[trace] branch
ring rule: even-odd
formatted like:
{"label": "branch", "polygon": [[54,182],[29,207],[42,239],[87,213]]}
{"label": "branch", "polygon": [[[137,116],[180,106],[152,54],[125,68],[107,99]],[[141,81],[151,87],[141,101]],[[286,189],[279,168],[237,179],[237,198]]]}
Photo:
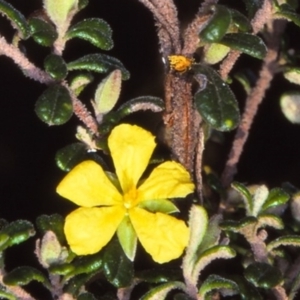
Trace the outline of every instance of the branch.
{"label": "branch", "polygon": [[[50,85],[55,82],[47,73],[36,66],[31,62],[28,59],[17,47],[8,43],[5,38],[0,36],[0,55],[4,55],[12,59],[15,63],[24,73],[27,77],[43,84]],[[72,100],[73,106],[73,110],[76,115],[86,126],[90,130],[93,135],[98,135],[97,124],[95,120],[87,110],[83,103],[78,99],[68,85],[65,82],[61,84],[66,87],[70,94]]]}
{"label": "branch", "polygon": [[[138,0],[142,3],[150,10],[156,20],[158,24],[159,32],[163,32],[158,35],[163,50],[165,49],[164,45],[164,41],[166,38],[167,33],[168,35],[174,52],[179,54],[181,52],[180,37],[179,22],[177,16],[177,10],[172,0]],[[165,55],[169,55],[171,53],[164,53]]]}
{"label": "branch", "polygon": [[250,129],[259,106],[263,99],[276,71],[277,63],[277,58],[280,42],[280,36],[285,27],[286,21],[276,20],[272,22],[270,35],[268,39],[269,49],[266,56],[256,84],[247,98],[246,103],[245,110],[235,136],[232,148],[230,152],[228,160],[226,163],[224,171],[222,175],[222,182],[225,187],[229,185],[232,181],[234,176],[237,172],[237,165],[248,137]]}

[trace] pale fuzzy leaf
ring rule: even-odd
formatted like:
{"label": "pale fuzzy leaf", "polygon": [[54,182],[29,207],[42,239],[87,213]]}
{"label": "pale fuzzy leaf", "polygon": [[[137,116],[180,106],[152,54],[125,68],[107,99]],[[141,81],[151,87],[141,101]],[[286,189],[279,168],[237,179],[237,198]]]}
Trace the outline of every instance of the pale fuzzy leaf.
{"label": "pale fuzzy leaf", "polygon": [[79,0],[44,0],[44,6],[48,16],[49,16],[52,21],[57,27],[61,27],[66,21],[71,10],[72,10],[77,7],[78,1]]}
{"label": "pale fuzzy leaf", "polygon": [[170,283],[163,284],[150,290],[149,292],[139,299],[142,300],[161,300],[166,298],[167,294],[171,291],[175,289],[180,289],[184,291],[185,289],[185,285],[181,282],[168,282]]}
{"label": "pale fuzzy leaf", "polygon": [[292,196],[291,206],[290,204],[290,206],[292,215],[296,221],[300,222],[300,193],[297,193]]}
{"label": "pale fuzzy leaf", "polygon": [[242,198],[244,202],[245,207],[247,214],[248,215],[252,215],[250,214],[253,208],[253,206],[252,197],[249,191],[246,186],[242,184],[237,182],[233,182],[232,184],[232,188],[241,194]]}
{"label": "pale fuzzy leaf", "polygon": [[253,208],[251,214],[252,216],[257,217],[263,205],[267,199],[269,192],[268,188],[264,185],[260,185],[255,191],[253,197]]}
{"label": "pale fuzzy leaf", "polygon": [[222,276],[211,274],[213,275],[209,275],[207,279],[202,283],[200,288],[199,290],[199,294],[202,298],[200,299],[205,299],[205,297],[210,291],[218,289],[218,290],[223,289],[236,291],[240,291],[238,286],[234,281],[221,277]]}
{"label": "pale fuzzy leaf", "polygon": [[300,85],[300,68],[292,68],[283,73],[284,77],[290,82],[295,84]]}
{"label": "pale fuzzy leaf", "polygon": [[267,249],[269,252],[276,248],[280,246],[289,246],[300,247],[300,236],[292,235],[288,235],[290,236],[283,236],[278,238],[271,242],[267,245]]}
{"label": "pale fuzzy leaf", "polygon": [[284,228],[284,225],[281,219],[275,215],[269,214],[263,214],[258,216],[258,222],[256,226],[257,229],[263,227],[269,226],[279,230]]}
{"label": "pale fuzzy leaf", "polygon": [[227,246],[214,246],[201,254],[201,255],[198,259],[195,264],[191,276],[192,274],[192,282],[197,282],[201,272],[204,268],[214,260],[217,259],[229,259],[235,257],[236,253],[233,249]]}
{"label": "pale fuzzy leaf", "polygon": [[184,272],[189,275],[191,274],[195,259],[196,259],[196,255],[198,248],[202,241],[207,229],[208,222],[208,218],[207,213],[203,207],[197,205],[193,205],[190,211],[189,222],[190,233],[190,237],[183,263]]}
{"label": "pale fuzzy leaf", "polygon": [[122,76],[121,71],[117,69],[112,72],[104,79],[102,81],[98,86],[95,93],[94,100],[94,107],[96,115],[96,116],[100,114],[105,114],[111,111],[119,98],[120,93],[121,89]]}
{"label": "pale fuzzy leaf", "polygon": [[300,122],[300,95],[299,91],[291,91],[283,94],[280,99],[280,103],[281,109],[285,117],[292,123],[299,124]]}

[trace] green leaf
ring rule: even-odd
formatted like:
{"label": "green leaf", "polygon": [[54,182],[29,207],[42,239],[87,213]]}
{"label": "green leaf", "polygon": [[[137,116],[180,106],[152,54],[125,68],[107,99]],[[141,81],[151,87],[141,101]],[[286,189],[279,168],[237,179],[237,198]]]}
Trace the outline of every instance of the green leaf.
{"label": "green leaf", "polygon": [[53,54],[51,54],[47,56],[44,61],[44,67],[46,72],[55,80],[60,80],[64,79],[67,75],[67,68],[66,64],[61,56]]}
{"label": "green leaf", "polygon": [[105,250],[103,259],[104,265],[104,273],[108,281],[116,287],[118,288],[123,287],[130,286],[133,279],[134,274],[133,263],[128,259],[120,245],[119,241],[115,238],[108,244]]}
{"label": "green leaf", "polygon": [[72,270],[70,267],[70,271],[66,276],[65,280],[69,280],[70,278],[80,274],[85,274],[99,272],[99,270],[103,268],[103,256],[102,252],[98,252],[98,253],[91,255],[82,256],[77,258],[71,263],[73,267]]}
{"label": "green leaf", "polygon": [[257,288],[246,280],[244,277],[240,276],[238,276],[235,274],[232,279],[237,283],[241,297],[242,300],[263,300]]}
{"label": "green leaf", "polygon": [[163,111],[165,107],[164,102],[161,98],[157,97],[149,96],[142,96],[130,100],[125,102],[123,105],[121,105],[117,111],[119,118],[123,118],[131,114],[132,113],[143,110],[143,111],[148,110],[150,110],[154,112],[159,112]]}
{"label": "green leaf", "polygon": [[32,281],[37,281],[43,283],[46,287],[50,289],[51,287],[50,282],[49,284],[48,280],[41,272],[34,268],[26,266],[22,266],[24,267],[18,267],[13,270],[6,275],[4,276],[3,281],[5,284],[17,286],[21,286],[26,285]]}
{"label": "green leaf", "polygon": [[222,38],[226,33],[229,28],[231,21],[231,14],[229,10],[225,6],[217,5],[213,8],[215,9],[213,16],[211,18],[208,22],[208,23],[200,33],[200,39],[204,41],[205,42],[210,42],[208,43],[216,42],[220,41]]}
{"label": "green leaf", "polygon": [[207,79],[207,84],[205,89],[201,91],[196,93],[194,96],[196,107],[199,112],[205,121],[212,127],[217,130],[222,131],[226,131],[233,130],[238,124],[240,119],[238,105],[234,95],[229,87],[219,76],[217,72],[208,66],[198,64],[193,67],[195,73],[200,73],[206,75]]}
{"label": "green leaf", "polygon": [[174,281],[181,279],[182,275],[181,271],[177,269],[173,269],[155,266],[157,267],[154,269],[144,270],[136,273],[135,277],[139,279],[144,282],[153,283],[164,283]]}
{"label": "green leaf", "polygon": [[255,225],[253,224],[257,223],[257,218],[250,216],[252,217],[246,217],[240,220],[241,221],[236,221],[230,220],[224,221],[219,225],[222,230],[230,231],[235,232],[240,232],[240,230],[248,226]]}
{"label": "green leaf", "polygon": [[94,77],[90,74],[89,73],[83,74],[84,73],[74,76],[70,83],[70,88],[72,89],[76,96],[79,96],[86,86],[94,80]]}
{"label": "green leaf", "polygon": [[297,91],[289,91],[283,94],[280,98],[280,103],[281,109],[285,117],[292,123],[296,124],[300,124],[300,92],[296,90]]}
{"label": "green leaf", "polygon": [[225,289],[237,291],[239,291],[238,285],[233,281],[217,275],[212,274],[208,276],[206,280],[202,283],[200,288],[199,290],[199,294],[203,299],[209,293],[214,290]]}
{"label": "green leaf", "polygon": [[66,172],[68,172],[74,167],[81,162],[86,158],[87,148],[85,144],[80,142],[78,142],[66,146],[62,149],[58,150],[55,156],[55,160],[58,167],[62,170]]}
{"label": "green leaf", "polygon": [[244,274],[246,279],[257,287],[259,287],[269,289],[279,284],[282,280],[282,275],[279,269],[276,268],[266,263],[254,262],[256,263],[251,264],[245,269]]}
{"label": "green leaf", "polygon": [[268,244],[267,247],[268,252],[269,252],[278,247],[283,246],[289,246],[300,247],[300,236],[294,235],[289,235],[287,236],[282,236],[276,239]]}
{"label": "green leaf", "polygon": [[170,282],[161,285],[152,289],[148,292],[142,297],[141,296],[140,300],[151,300],[166,299],[167,294],[171,291],[175,289],[178,289],[185,290],[185,286],[182,282],[178,282],[174,281],[176,282]]}
{"label": "green leaf", "polygon": [[72,10],[77,8],[78,0],[44,0],[44,7],[48,16],[49,16],[53,23],[57,26],[59,31],[67,21],[69,14]]}
{"label": "green leaf", "polygon": [[203,55],[204,53],[203,62],[204,62],[212,65],[218,63],[226,57],[230,50],[230,48],[226,46],[222,45],[218,43],[212,43],[204,46]]}
{"label": "green leaf", "polygon": [[103,79],[96,89],[94,99],[93,105],[95,110],[96,117],[100,115],[101,116],[111,111],[115,105],[118,100],[121,91],[122,75],[120,70],[116,69],[110,73],[107,77]]}
{"label": "green leaf", "polygon": [[245,3],[248,14],[249,19],[251,19],[255,16],[256,12],[260,9],[263,3],[263,0],[243,0],[244,4]]}
{"label": "green leaf", "polygon": [[240,31],[244,32],[248,32],[252,30],[252,28],[251,24],[248,19],[248,18],[243,15],[243,14],[238,11],[234,9],[230,9],[231,16],[232,18],[232,22],[236,28]]}
{"label": "green leaf", "polygon": [[[25,241],[30,238],[30,237],[35,235],[35,231],[32,223],[28,221],[24,220],[18,220],[13,222],[12,222],[5,226],[1,231],[1,237],[4,238],[2,246],[0,250],[3,250],[8,247],[19,244]],[[8,240],[6,237],[7,235],[9,238]]]}
{"label": "green leaf", "polygon": [[64,228],[64,219],[61,215],[57,214],[54,214],[50,215],[41,215],[37,218],[36,223],[37,227],[43,236],[47,231],[53,231],[61,244],[64,244],[66,240],[65,241]]}
{"label": "green leaf", "polygon": [[74,271],[74,266],[70,263],[61,263],[63,264],[54,265],[50,265],[49,269],[48,267],[50,273],[56,275],[66,276],[67,277],[70,273]]}
{"label": "green leaf", "polygon": [[269,194],[264,204],[263,205],[261,210],[263,211],[268,209],[268,208],[285,204],[289,199],[289,194],[284,191],[283,189],[279,188],[275,188],[271,190],[270,190]]}
{"label": "green leaf", "polygon": [[41,120],[49,125],[61,125],[67,122],[71,117],[73,113],[72,102],[71,98],[68,91],[65,87],[58,84],[56,84],[47,88],[44,92],[38,99],[35,106],[35,111],[38,116]]}
{"label": "green leaf", "polygon": [[122,63],[117,59],[113,57],[103,54],[89,54],[67,64],[68,70],[85,70],[92,71],[100,73],[105,73],[110,72],[116,69],[117,69],[121,70],[122,74],[122,79],[125,80],[129,79],[130,75],[129,73]]}
{"label": "green leaf", "polygon": [[300,27],[300,15],[296,13],[296,12],[292,6],[286,3],[281,5],[280,6],[277,13],[275,14],[278,16],[286,18],[286,19],[291,21],[296,25]]}
{"label": "green leaf", "polygon": [[105,50],[109,50],[113,47],[112,32],[111,28],[108,23],[101,19],[97,18],[90,18],[82,21],[76,24],[70,28],[66,35],[67,40],[76,37],[87,41],[99,48]]}
{"label": "green leaf", "polygon": [[252,196],[246,186],[238,182],[233,182],[232,184],[232,188],[236,190],[236,191],[240,193],[243,199],[247,213],[247,214],[251,214],[249,213],[252,212],[253,208],[253,205]]}
{"label": "green leaf", "polygon": [[169,214],[179,212],[178,208],[174,205],[171,201],[163,199],[152,199],[154,200],[149,200],[143,201],[138,204],[138,208],[139,207],[151,212],[160,212],[165,214]]}
{"label": "green leaf", "polygon": [[0,0],[0,14],[2,14],[6,16],[12,23],[13,27],[17,29],[21,35],[22,39],[26,39],[29,37],[30,31],[29,27],[27,23],[26,19],[23,14],[22,14],[15,8],[10,4],[3,0]]}
{"label": "green leaf", "polygon": [[54,27],[52,25],[45,21],[39,18],[34,17],[29,19],[29,24],[31,35],[35,42],[39,44],[40,45],[48,47],[53,45],[54,41],[56,40],[58,36],[56,31]]}
{"label": "green leaf", "polygon": [[77,297],[79,293],[83,292],[82,291],[82,287],[90,281],[95,275],[95,273],[89,273],[87,274],[81,274],[74,277],[67,281],[67,282],[64,286],[64,292],[72,295],[75,297]]}
{"label": "green leaf", "polygon": [[173,300],[194,300],[186,294],[182,293],[176,293],[173,298]]}
{"label": "green leaf", "polygon": [[247,33],[227,33],[219,43],[229,47],[232,49],[240,51],[251,56],[259,59],[263,59],[266,54],[267,50],[267,48],[262,39],[258,36]]}
{"label": "green leaf", "polygon": [[82,10],[84,8],[89,4],[89,0],[79,0],[78,3],[78,10]]}
{"label": "green leaf", "polygon": [[117,230],[117,234],[119,242],[124,252],[128,258],[129,260],[133,261],[135,257],[137,244],[137,236],[130,219],[129,216],[125,216],[122,221]]}

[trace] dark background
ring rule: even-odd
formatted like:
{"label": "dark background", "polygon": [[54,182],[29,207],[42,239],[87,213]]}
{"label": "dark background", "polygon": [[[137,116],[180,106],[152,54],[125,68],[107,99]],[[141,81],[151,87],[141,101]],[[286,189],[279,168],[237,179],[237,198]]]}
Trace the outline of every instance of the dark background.
{"label": "dark background", "polygon": [[[54,157],[57,150],[66,145],[75,141],[75,129],[79,122],[75,117],[65,125],[57,127],[49,127],[38,119],[34,112],[34,103],[46,87],[25,77],[10,59],[0,55],[0,138],[0,199],[1,203],[0,218],[5,218],[11,221],[20,218],[34,220],[38,215],[56,213],[67,214],[73,206],[56,195],[55,188],[64,175],[55,165]],[[112,26],[115,46],[108,54],[119,58],[131,73],[131,79],[123,84],[120,102],[143,95],[163,96],[163,65],[158,50],[158,42],[152,15],[136,0],[91,0],[90,5],[77,15],[76,20],[86,17],[101,17]],[[244,152],[239,165],[239,173],[235,179],[249,183],[266,183],[269,187],[279,186],[283,182],[288,181],[300,188],[300,126],[289,123],[280,112],[279,97],[284,90],[300,88],[285,81],[280,74],[275,79],[257,115]],[[224,145],[210,143],[207,151],[217,158],[214,164],[217,170],[221,170],[228,152],[233,134],[226,132]],[[98,52],[99,50],[83,41],[75,40],[67,44],[64,57],[68,61],[75,59],[84,54]],[[178,0],[179,16],[183,23],[188,22],[193,16],[202,1],[186,0]],[[27,41],[23,44],[26,49],[28,57],[38,65],[42,66],[43,59],[51,50],[36,45],[31,41]],[[41,1],[33,0],[10,0],[10,2],[26,16],[41,7]],[[253,65],[257,73],[261,62],[244,55],[234,69],[238,70]],[[0,23],[0,31],[10,42],[13,32],[10,23],[1,16]],[[151,129],[155,128],[160,119],[152,114],[145,123],[140,116],[136,117],[137,122]],[[95,87],[102,77],[97,75],[95,82],[81,98],[85,103],[89,103]],[[242,108],[245,96],[239,84],[235,83],[233,87]],[[299,30],[291,23],[287,28],[291,36],[299,36]],[[291,46],[300,48],[297,39],[291,38]],[[231,1],[234,6],[236,1]]]}

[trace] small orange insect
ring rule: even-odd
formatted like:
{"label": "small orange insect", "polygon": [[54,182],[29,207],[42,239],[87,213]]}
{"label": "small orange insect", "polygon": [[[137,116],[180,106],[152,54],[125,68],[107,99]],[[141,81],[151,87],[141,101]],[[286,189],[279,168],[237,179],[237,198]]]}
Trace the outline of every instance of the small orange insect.
{"label": "small orange insect", "polygon": [[169,59],[171,69],[172,69],[181,73],[183,73],[191,69],[192,63],[193,65],[194,60],[193,58],[189,58],[182,55],[171,55],[169,56],[168,57],[168,61]]}

